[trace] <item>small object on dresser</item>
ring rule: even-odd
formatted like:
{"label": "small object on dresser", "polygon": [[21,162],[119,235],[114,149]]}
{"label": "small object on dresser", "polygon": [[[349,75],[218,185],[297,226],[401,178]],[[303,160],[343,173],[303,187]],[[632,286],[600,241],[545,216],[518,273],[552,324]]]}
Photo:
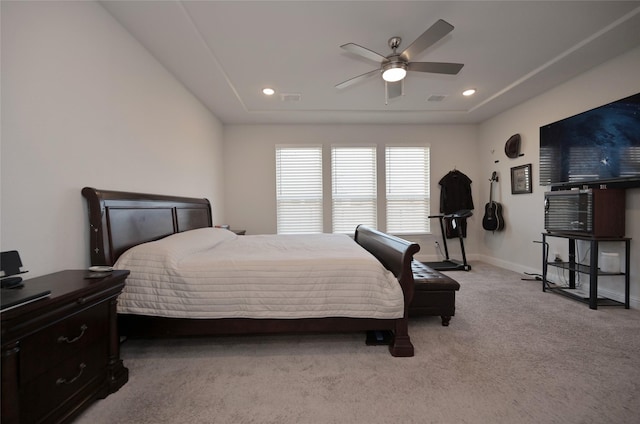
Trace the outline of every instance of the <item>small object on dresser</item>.
{"label": "small object on dresser", "polygon": [[113,271],[113,267],[109,266],[92,266],[88,268],[90,270],[89,271],[101,273],[111,272]]}
{"label": "small object on dresser", "polygon": [[24,286],[25,285],[21,282],[23,281],[21,277],[8,277],[2,279],[0,285],[1,289],[14,289],[19,288]]}
{"label": "small object on dresser", "polygon": [[10,251],[1,252],[0,257],[0,286],[3,288],[10,289],[23,287],[22,278],[16,276],[16,275],[28,272],[22,268],[22,263],[18,251],[14,250]]}
{"label": "small object on dresser", "polygon": [[85,273],[84,278],[87,279],[100,279],[109,276],[113,271],[113,267],[109,266],[92,266],[88,268],[89,272]]}

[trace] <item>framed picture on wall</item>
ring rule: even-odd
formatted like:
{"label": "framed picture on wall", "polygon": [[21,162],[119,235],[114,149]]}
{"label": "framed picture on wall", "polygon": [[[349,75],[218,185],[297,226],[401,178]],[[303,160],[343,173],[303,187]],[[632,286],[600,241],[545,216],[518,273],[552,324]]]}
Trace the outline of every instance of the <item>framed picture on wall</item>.
{"label": "framed picture on wall", "polygon": [[532,164],[527,164],[511,168],[511,190],[512,194],[523,194],[532,192]]}

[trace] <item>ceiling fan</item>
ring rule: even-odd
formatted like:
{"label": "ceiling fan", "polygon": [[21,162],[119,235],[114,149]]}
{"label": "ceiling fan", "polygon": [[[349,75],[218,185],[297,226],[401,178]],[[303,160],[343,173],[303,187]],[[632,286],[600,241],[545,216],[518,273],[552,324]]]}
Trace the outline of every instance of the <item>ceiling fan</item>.
{"label": "ceiling fan", "polygon": [[453,75],[458,74],[464,65],[459,63],[437,62],[412,62],[413,58],[440,40],[453,30],[453,26],[444,20],[440,19],[415,40],[410,46],[400,53],[396,51],[402,41],[400,37],[391,37],[387,43],[393,52],[386,57],[369,49],[353,43],[345,44],[339,47],[349,52],[380,63],[380,67],[361,75],[354,77],[334,86],[340,90],[380,73],[385,82],[386,92],[386,100],[403,95],[403,82],[407,71],[412,71]]}

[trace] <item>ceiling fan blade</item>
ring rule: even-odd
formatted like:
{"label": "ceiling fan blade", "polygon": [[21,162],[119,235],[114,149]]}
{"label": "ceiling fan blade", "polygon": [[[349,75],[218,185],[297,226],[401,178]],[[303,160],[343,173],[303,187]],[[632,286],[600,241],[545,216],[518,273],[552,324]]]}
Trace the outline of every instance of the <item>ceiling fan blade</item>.
{"label": "ceiling fan blade", "polygon": [[340,46],[340,47],[348,52],[353,53],[376,62],[380,62],[387,61],[386,57],[383,56],[373,51],[359,45],[352,43],[348,43]]}
{"label": "ceiling fan blade", "polygon": [[409,71],[427,72],[429,73],[446,74],[455,75],[459,73],[462,68],[463,68],[464,64],[455,63],[439,62],[410,62],[407,67]]}
{"label": "ceiling fan blade", "polygon": [[427,48],[436,43],[454,29],[453,25],[441,19],[440,19],[415,40],[415,41],[400,54],[401,57],[409,61]]}
{"label": "ceiling fan blade", "polygon": [[364,74],[354,77],[336,85],[335,87],[338,89],[342,89],[359,82],[371,76],[375,75],[381,71],[379,69],[375,69],[373,70],[368,72]]}
{"label": "ceiling fan blade", "polygon": [[386,96],[386,100],[392,99],[403,95],[403,89],[404,79],[396,82],[385,82]]}

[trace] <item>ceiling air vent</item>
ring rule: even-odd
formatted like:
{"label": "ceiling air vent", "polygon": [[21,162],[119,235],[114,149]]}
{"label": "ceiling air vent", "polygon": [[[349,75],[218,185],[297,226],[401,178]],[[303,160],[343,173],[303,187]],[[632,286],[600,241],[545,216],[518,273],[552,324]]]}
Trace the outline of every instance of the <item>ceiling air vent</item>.
{"label": "ceiling air vent", "polygon": [[281,101],[286,102],[296,102],[300,101],[301,98],[301,94],[297,93],[282,93],[281,95],[280,93]]}
{"label": "ceiling air vent", "polygon": [[448,95],[432,95],[426,99],[429,102],[440,102],[444,100],[447,96]]}

